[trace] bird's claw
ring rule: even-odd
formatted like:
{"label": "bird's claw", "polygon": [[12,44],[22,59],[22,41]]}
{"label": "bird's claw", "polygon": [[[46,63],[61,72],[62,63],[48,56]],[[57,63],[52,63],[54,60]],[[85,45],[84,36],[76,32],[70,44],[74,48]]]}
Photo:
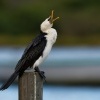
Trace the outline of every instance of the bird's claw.
{"label": "bird's claw", "polygon": [[46,80],[46,78],[44,74],[46,73],[43,71],[39,71],[41,70],[37,67],[36,67],[34,68],[35,72],[38,72],[40,76],[40,77],[44,79],[45,82]]}

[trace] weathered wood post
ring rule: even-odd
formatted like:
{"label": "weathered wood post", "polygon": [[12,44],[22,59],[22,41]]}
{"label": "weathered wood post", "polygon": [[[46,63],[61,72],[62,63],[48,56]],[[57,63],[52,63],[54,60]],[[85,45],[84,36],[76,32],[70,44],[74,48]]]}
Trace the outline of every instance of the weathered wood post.
{"label": "weathered wood post", "polygon": [[21,76],[23,77],[19,77],[19,100],[42,100],[43,98],[43,80],[39,75],[37,72],[26,72]]}

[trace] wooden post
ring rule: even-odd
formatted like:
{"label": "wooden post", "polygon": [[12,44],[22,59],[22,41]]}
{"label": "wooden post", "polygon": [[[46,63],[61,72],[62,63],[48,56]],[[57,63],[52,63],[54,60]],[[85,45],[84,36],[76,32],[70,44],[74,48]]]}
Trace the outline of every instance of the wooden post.
{"label": "wooden post", "polygon": [[23,77],[19,77],[19,100],[42,100],[43,98],[43,80],[39,75],[37,72],[26,72],[21,76]]}

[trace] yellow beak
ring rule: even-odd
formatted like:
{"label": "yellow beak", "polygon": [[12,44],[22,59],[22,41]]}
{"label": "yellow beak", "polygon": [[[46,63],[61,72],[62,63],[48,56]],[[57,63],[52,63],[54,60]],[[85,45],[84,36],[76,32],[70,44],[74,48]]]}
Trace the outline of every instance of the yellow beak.
{"label": "yellow beak", "polygon": [[58,19],[59,19],[59,17],[53,18],[54,16],[54,10],[52,10],[50,17],[50,23],[52,23]]}

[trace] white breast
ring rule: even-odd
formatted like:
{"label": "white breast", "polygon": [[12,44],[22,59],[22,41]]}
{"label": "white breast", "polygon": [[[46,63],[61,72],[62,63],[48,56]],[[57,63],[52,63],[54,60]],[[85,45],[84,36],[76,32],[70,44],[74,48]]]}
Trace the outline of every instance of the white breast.
{"label": "white breast", "polygon": [[33,68],[40,65],[47,57],[49,54],[51,50],[54,43],[56,42],[57,34],[56,30],[51,30],[53,31],[49,30],[51,31],[47,30],[49,31],[47,35],[45,35],[47,41],[46,46],[43,52],[43,56],[40,56],[38,60],[34,63]]}

